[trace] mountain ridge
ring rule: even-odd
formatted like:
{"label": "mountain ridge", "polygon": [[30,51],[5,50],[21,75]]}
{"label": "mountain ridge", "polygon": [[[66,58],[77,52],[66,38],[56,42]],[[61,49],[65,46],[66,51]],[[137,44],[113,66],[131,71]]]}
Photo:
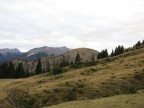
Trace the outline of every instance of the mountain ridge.
{"label": "mountain ridge", "polygon": [[64,53],[70,50],[70,49],[64,46],[65,47],[52,47],[42,46],[44,47],[39,47],[31,49],[30,50],[26,52],[22,52],[18,49],[17,48],[13,48],[9,49],[11,48],[6,48],[0,49],[0,63],[10,61],[17,59],[28,60],[29,62],[29,60],[31,61],[36,60],[42,57],[51,56],[56,56]]}

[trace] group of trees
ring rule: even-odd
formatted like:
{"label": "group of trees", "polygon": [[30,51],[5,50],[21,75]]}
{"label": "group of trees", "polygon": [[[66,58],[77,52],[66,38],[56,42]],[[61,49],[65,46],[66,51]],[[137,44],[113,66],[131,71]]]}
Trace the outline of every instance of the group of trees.
{"label": "group of trees", "polygon": [[[59,67],[65,67],[73,64],[73,61],[69,61],[71,62],[64,60],[66,59],[64,59],[60,62]],[[81,60],[80,54],[78,53],[75,58],[75,62],[80,62]]]}
{"label": "group of trees", "polygon": [[108,53],[107,49],[103,50],[102,51],[98,53],[98,59],[100,59],[108,57]]}
{"label": "group of trees", "polygon": [[[63,59],[60,63],[59,66],[55,67],[54,67],[52,71],[54,75],[62,73],[62,67],[64,67],[68,66],[73,65],[73,61],[69,62],[70,61],[66,61],[63,57]],[[80,54],[78,53],[75,58],[75,63],[79,63],[81,60]]]}
{"label": "group of trees", "polygon": [[67,61],[63,59],[59,65],[59,67],[65,67],[69,65],[69,61]]}
{"label": "group of trees", "polygon": [[[28,70],[27,68],[26,72],[22,63],[18,63],[18,66],[16,66],[11,62],[7,62],[9,63],[4,63],[0,65],[0,78],[22,78],[31,76],[29,71]],[[35,74],[38,75],[36,74],[41,74],[43,72],[42,68],[41,59],[40,60],[39,58],[38,63],[36,67]]]}
{"label": "group of trees", "polygon": [[141,43],[141,41],[139,41],[133,46],[133,48],[137,48],[144,45],[144,39]]}
{"label": "group of trees", "polygon": [[75,61],[76,62],[80,62],[81,58],[79,52],[76,56]]}
{"label": "group of trees", "polygon": [[112,50],[110,57],[111,55],[111,57],[114,56],[119,55],[123,53],[124,53],[125,48],[123,47],[125,46],[120,45],[119,46],[114,49],[116,50]]}
{"label": "group of trees", "polygon": [[[113,49],[110,55],[111,57],[114,56],[119,55],[123,53],[124,53],[125,49],[122,45],[120,45],[116,47],[114,51]],[[100,59],[105,58],[109,56],[107,49],[106,49],[102,50],[102,51],[98,53],[98,59]]]}
{"label": "group of trees", "polygon": [[29,72],[25,72],[24,67],[23,69],[23,64],[21,63],[20,62],[16,68],[12,62],[8,62],[10,63],[4,63],[0,65],[0,77],[3,78],[21,78],[28,77],[29,76]]}
{"label": "group of trees", "polygon": [[35,73],[36,75],[47,72],[50,72],[50,66],[49,62],[47,62],[47,66],[46,67],[48,68],[42,68],[42,66],[41,59],[39,57],[38,62],[36,66]]}
{"label": "group of trees", "polygon": [[[105,57],[111,56],[111,57],[119,55],[125,52],[127,52],[128,49],[125,49],[123,45],[121,45],[117,46],[114,50],[113,49],[110,55],[108,53],[107,49],[103,50],[102,51],[98,53],[98,59],[107,58]],[[139,41],[132,47],[130,49],[142,47],[140,46],[144,46],[144,39],[141,43],[141,41]]]}
{"label": "group of trees", "polygon": [[41,59],[39,59],[37,64],[35,72],[37,76],[37,74],[40,74],[42,73],[42,68]]}

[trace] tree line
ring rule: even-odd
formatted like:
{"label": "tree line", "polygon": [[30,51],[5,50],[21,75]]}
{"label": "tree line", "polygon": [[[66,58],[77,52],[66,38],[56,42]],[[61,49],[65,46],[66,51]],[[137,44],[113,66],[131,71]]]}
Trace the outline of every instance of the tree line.
{"label": "tree line", "polygon": [[144,46],[144,39],[141,43],[141,41],[138,41],[133,47],[133,48],[137,48],[143,46]]}
{"label": "tree line", "polygon": [[[124,48],[124,46],[122,45],[117,46],[114,50],[113,49],[110,55],[108,53],[107,49],[105,49],[98,53],[98,59],[100,59],[105,58],[110,56],[111,57],[116,56],[122,54],[128,50],[129,49]],[[144,39],[141,43],[141,41],[138,41],[135,45],[134,44],[132,48],[129,48],[130,50],[144,46]]]}
{"label": "tree line", "polygon": [[26,73],[23,67],[23,64],[21,63],[20,62],[16,68],[15,65],[11,62],[7,62],[9,63],[4,63],[0,65],[0,78],[22,78],[30,76],[29,72],[27,70]]}

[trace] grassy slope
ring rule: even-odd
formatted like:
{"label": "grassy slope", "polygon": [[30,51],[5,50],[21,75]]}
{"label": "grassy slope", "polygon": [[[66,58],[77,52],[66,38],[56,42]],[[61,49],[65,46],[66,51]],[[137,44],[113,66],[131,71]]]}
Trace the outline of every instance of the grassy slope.
{"label": "grassy slope", "polygon": [[14,82],[12,81],[16,81],[13,79],[0,79],[0,99],[2,99],[6,97],[4,93],[3,92],[4,87],[8,84]]}
{"label": "grassy slope", "polygon": [[8,99],[6,94],[5,91],[4,91],[8,84],[13,82],[16,80],[14,79],[0,79],[0,108],[13,108],[12,104],[6,99]]}
{"label": "grassy slope", "polygon": [[138,93],[134,94],[129,94],[114,96],[111,97],[98,99],[92,100],[77,101],[64,103],[62,104],[49,107],[44,107],[47,108],[143,108],[144,106],[144,90],[139,91]]}
{"label": "grassy slope", "polygon": [[[91,67],[83,67],[85,68],[71,70],[61,75],[54,76],[52,75],[44,74],[23,79],[19,79],[11,83],[6,86],[2,86],[2,87],[6,87],[8,91],[11,91],[11,94],[15,93],[26,92],[31,96],[36,98],[36,99],[40,105],[48,106],[74,100],[80,100],[93,99],[106,97],[121,94],[127,93],[127,90],[128,86],[132,85],[136,86],[137,89],[144,89],[144,66],[143,68],[144,62],[144,47],[143,49],[139,49],[119,56],[113,58],[109,58],[109,60],[99,60],[99,64]],[[73,96],[68,100],[66,96],[69,95],[69,94]],[[98,70],[94,72],[90,71],[92,68]],[[18,99],[20,98],[22,97],[18,97]],[[5,82],[4,80],[2,83]],[[1,95],[3,95],[2,92]]]}

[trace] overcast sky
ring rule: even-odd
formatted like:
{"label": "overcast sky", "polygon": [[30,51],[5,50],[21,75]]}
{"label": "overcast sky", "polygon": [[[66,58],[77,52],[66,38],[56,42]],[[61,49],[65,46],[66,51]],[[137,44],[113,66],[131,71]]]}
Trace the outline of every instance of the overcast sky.
{"label": "overcast sky", "polygon": [[71,48],[86,47],[95,49],[99,51],[105,48],[110,50],[118,45],[123,45],[127,47],[132,45],[138,41],[144,39],[144,0],[0,0],[0,48],[18,48],[22,51],[26,51],[32,48],[36,47],[47,46],[56,47],[65,46]]}

